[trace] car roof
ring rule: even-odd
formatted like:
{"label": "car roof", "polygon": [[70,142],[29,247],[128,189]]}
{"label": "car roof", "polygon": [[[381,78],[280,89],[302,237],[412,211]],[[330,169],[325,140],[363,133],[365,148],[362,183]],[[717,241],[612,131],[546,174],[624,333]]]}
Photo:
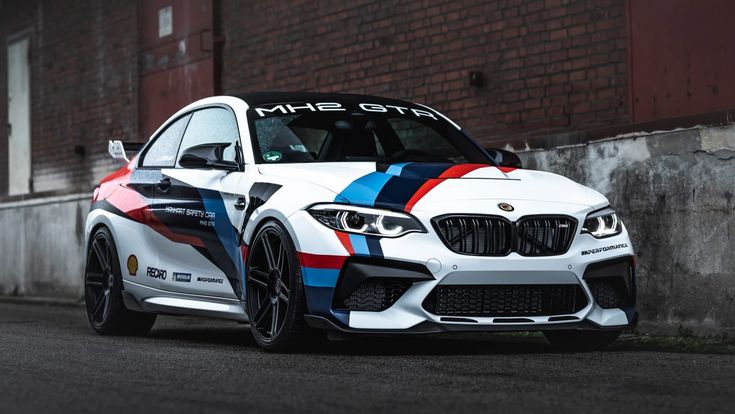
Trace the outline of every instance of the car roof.
{"label": "car roof", "polygon": [[368,95],[333,93],[307,92],[255,92],[251,93],[234,94],[234,96],[243,100],[250,106],[257,106],[267,104],[285,103],[324,102],[337,102],[350,105],[364,103],[387,104],[417,106],[417,104],[412,103],[395,99]]}

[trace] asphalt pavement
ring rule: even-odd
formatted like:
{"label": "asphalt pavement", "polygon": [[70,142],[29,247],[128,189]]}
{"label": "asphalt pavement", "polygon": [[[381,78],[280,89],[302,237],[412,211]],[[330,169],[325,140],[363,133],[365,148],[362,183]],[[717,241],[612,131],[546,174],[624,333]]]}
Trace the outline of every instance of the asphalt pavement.
{"label": "asphalt pavement", "polygon": [[599,352],[577,353],[557,352],[538,337],[481,334],[398,338],[359,338],[338,342],[327,342],[298,354],[269,354],[258,349],[245,325],[224,321],[185,317],[161,316],[147,337],[105,337],[95,334],[87,324],[84,308],[0,302],[0,412],[157,412],[321,412],[529,412],[541,410],[549,412],[730,412],[735,402],[735,355],[695,354],[644,350],[621,343]]}

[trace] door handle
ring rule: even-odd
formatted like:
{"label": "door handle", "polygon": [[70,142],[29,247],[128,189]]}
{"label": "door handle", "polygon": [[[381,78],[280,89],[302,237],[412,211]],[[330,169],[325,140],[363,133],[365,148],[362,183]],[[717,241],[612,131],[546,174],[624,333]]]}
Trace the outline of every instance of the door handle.
{"label": "door handle", "polygon": [[246,207],[246,201],[244,197],[239,197],[235,203],[234,205],[236,209],[240,210],[244,210]]}
{"label": "door handle", "polygon": [[169,178],[164,178],[159,181],[157,185],[160,190],[165,193],[166,192],[170,189],[171,185],[171,179]]}

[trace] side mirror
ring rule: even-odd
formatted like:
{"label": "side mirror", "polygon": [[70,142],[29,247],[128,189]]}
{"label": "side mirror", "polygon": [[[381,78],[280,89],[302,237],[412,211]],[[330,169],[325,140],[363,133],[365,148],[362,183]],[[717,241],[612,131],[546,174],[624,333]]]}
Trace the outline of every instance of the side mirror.
{"label": "side mirror", "polygon": [[523,168],[522,163],[518,155],[510,151],[505,150],[496,148],[485,148],[486,151],[497,164],[504,167]]}
{"label": "side mirror", "polygon": [[203,169],[217,169],[231,171],[236,171],[240,170],[240,165],[236,162],[223,159],[224,150],[233,143],[213,143],[211,144],[205,144],[191,147],[183,151],[178,163],[184,168]]}

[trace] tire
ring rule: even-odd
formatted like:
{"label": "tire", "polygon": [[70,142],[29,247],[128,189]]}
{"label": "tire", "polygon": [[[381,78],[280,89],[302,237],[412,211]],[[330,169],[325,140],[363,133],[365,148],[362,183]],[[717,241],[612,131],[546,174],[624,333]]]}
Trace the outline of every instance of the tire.
{"label": "tire", "polygon": [[142,335],[148,333],[155,322],[156,315],[152,314],[132,311],[125,308],[122,297],[122,280],[121,269],[116,247],[114,240],[108,228],[100,227],[90,238],[86,262],[85,277],[85,299],[87,315],[91,327],[98,333],[104,335]]}
{"label": "tire", "polygon": [[591,351],[600,349],[611,344],[619,337],[621,330],[603,331],[561,330],[559,331],[548,331],[544,332],[546,339],[554,346],[561,349],[571,351]]}
{"label": "tire", "polygon": [[306,302],[300,265],[294,243],[285,228],[276,221],[269,221],[261,227],[252,241],[247,262],[246,281],[246,304],[250,322],[250,329],[257,344],[265,350],[273,352],[287,352],[303,347],[308,343],[312,334],[303,317],[306,312]]}

